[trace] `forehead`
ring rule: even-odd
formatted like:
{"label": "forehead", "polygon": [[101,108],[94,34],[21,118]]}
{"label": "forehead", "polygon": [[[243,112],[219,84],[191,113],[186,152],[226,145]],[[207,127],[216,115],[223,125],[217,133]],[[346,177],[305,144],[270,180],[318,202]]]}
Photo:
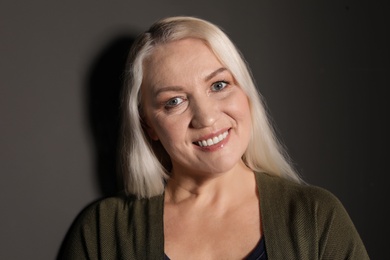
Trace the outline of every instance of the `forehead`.
{"label": "forehead", "polygon": [[201,77],[222,66],[221,62],[217,58],[213,52],[202,40],[191,38],[179,40],[157,46],[148,58],[144,63],[144,81],[153,84],[161,83],[166,81],[179,80],[182,78],[195,75]]}
{"label": "forehead", "polygon": [[177,61],[181,61],[183,62],[190,57],[196,58],[198,52],[206,55],[210,55],[214,56],[211,50],[204,41],[194,38],[186,38],[184,39],[178,40],[158,45],[153,51],[148,60],[153,63],[164,61],[169,61],[170,59],[174,59]]}

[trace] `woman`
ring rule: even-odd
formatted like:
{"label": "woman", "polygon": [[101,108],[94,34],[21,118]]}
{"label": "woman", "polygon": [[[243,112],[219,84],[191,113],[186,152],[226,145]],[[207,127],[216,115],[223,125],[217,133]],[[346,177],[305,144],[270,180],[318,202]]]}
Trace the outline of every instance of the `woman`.
{"label": "woman", "polygon": [[126,195],[101,200],[86,209],[76,221],[65,242],[62,259],[262,259],[369,259],[361,239],[343,206],[332,194],[320,188],[304,184],[294,170],[286,154],[276,138],[268,121],[267,115],[244,59],[222,30],[207,21],[192,17],[172,17],[158,21],[146,32],[140,35],[132,48],[127,68],[128,76],[124,92],[123,149],[123,167]]}

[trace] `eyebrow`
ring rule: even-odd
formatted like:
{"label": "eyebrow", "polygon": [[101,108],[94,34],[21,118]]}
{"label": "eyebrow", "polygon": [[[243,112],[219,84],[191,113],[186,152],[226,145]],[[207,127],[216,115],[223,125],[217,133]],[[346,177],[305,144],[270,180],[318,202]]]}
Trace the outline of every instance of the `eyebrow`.
{"label": "eyebrow", "polygon": [[205,81],[209,81],[210,80],[218,74],[222,72],[228,70],[224,67],[222,67],[218,69],[213,72],[212,73],[205,77]]}
{"label": "eyebrow", "polygon": [[177,92],[182,90],[183,88],[179,86],[169,86],[161,88],[154,92],[154,95],[157,96],[161,93],[164,92],[168,92],[170,91],[175,92],[175,91]]}
{"label": "eyebrow", "polygon": [[[155,97],[156,96],[163,92],[167,92],[172,91],[172,92],[176,91],[180,91],[184,89],[183,88],[179,86],[169,86],[161,88],[154,92]],[[210,80],[218,74],[228,70],[224,67],[222,67],[214,71],[205,77],[204,81],[206,82]]]}

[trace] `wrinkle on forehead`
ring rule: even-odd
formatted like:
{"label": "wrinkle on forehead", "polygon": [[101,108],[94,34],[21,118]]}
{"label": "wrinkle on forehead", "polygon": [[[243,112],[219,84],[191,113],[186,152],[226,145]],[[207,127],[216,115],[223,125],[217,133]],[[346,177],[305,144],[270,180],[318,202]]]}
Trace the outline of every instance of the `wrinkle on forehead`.
{"label": "wrinkle on forehead", "polygon": [[[199,79],[204,79],[217,69],[223,67],[219,60],[205,42],[199,39],[191,38],[184,39],[162,44],[156,47],[144,62],[144,82],[149,88],[153,89],[160,86],[173,85],[171,86],[181,85],[186,76],[196,73]],[[208,69],[200,68],[191,64],[197,64],[197,59],[203,59],[202,63],[209,67]],[[172,77],[172,75],[176,75],[181,77]]]}

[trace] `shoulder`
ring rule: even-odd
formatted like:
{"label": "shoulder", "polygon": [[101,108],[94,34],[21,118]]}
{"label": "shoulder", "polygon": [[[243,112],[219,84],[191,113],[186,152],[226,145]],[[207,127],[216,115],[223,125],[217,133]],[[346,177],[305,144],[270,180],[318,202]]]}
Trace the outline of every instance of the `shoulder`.
{"label": "shoulder", "polygon": [[339,199],[331,192],[323,188],[307,184],[298,183],[279,177],[260,173],[256,174],[263,216],[267,223],[274,225],[277,223],[285,223],[285,230],[295,230],[295,234],[305,234],[300,237],[306,237],[327,236],[330,234],[335,237],[343,238],[345,235],[353,233],[353,237],[357,238],[358,236],[353,223],[347,211]]}
{"label": "shoulder", "polygon": [[128,206],[129,202],[128,198],[127,198],[123,196],[114,196],[116,197],[111,197],[99,199],[93,202],[88,205],[82,210],[81,215],[90,215],[97,211],[105,211],[118,210],[126,208]]}
{"label": "shoulder", "polygon": [[[269,255],[278,256],[274,258],[286,259],[284,253],[279,250],[282,246],[289,253],[288,259],[313,259],[319,256],[323,256],[323,259],[368,259],[364,246],[356,229],[346,210],[338,198],[333,194],[327,190],[316,186],[296,183],[282,178],[261,173],[257,173],[256,175],[260,199],[264,233],[268,243],[267,248]],[[279,237],[290,237],[295,239],[279,241]],[[290,257],[293,253],[294,257]]]}
{"label": "shoulder", "polygon": [[[162,240],[162,223],[163,201],[162,196],[158,196],[148,199],[138,199],[133,196],[116,196],[98,200],[85,207],[76,218],[69,230],[63,242],[60,252],[61,259],[99,259],[98,255],[105,256],[109,258],[101,257],[104,259],[146,259],[144,256],[145,251],[139,251],[139,248],[146,248],[150,244],[147,253],[160,254],[162,250],[160,245]],[[117,251],[118,245],[132,245],[126,246]],[[155,243],[150,243],[151,239]]]}
{"label": "shoulder", "polygon": [[321,187],[305,184],[297,183],[280,177],[263,174],[257,174],[258,187],[262,209],[267,211],[273,215],[278,215],[281,221],[290,222],[300,218],[302,224],[311,225],[325,226],[331,222],[348,223],[349,226],[351,222],[348,214],[340,200],[331,192]]}
{"label": "shoulder", "polygon": [[97,219],[98,216],[103,216],[107,217],[111,215],[115,215],[119,213],[128,211],[130,205],[132,204],[130,200],[123,196],[114,196],[116,197],[111,197],[99,199],[87,205],[79,214],[76,218],[76,223],[90,223]]}
{"label": "shoulder", "polygon": [[287,205],[294,205],[297,207],[302,207],[306,209],[318,210],[323,209],[327,209],[327,210],[343,208],[339,199],[331,192],[323,188],[317,186],[299,183],[292,181],[283,178],[262,173],[256,173],[259,191],[262,195],[263,199],[267,200],[270,199],[275,201],[276,200]]}
{"label": "shoulder", "polygon": [[270,258],[285,259],[316,259],[319,255],[323,259],[369,259],[363,243],[353,223],[344,207],[338,198],[329,191],[320,187],[306,184],[301,184],[278,177],[269,175],[262,173],[256,173],[256,177],[259,194],[263,229],[267,244],[267,252]]}
{"label": "shoulder", "polygon": [[77,218],[78,222],[90,223],[98,220],[107,219],[119,219],[132,217],[136,216],[138,212],[143,212],[157,210],[162,203],[162,196],[157,196],[152,198],[146,199],[139,199],[132,195],[128,196],[122,195],[110,197],[100,199],[91,203],[83,209]]}

